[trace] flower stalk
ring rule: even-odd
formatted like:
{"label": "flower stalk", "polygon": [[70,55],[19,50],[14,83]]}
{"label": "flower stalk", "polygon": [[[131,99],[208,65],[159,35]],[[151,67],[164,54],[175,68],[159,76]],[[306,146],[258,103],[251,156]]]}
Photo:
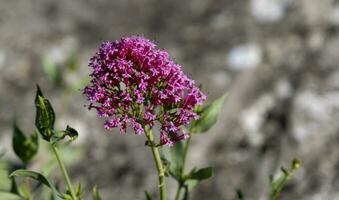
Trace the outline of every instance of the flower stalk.
{"label": "flower stalk", "polygon": [[155,161],[156,166],[158,174],[159,179],[159,183],[160,199],[162,200],[166,200],[166,191],[165,174],[163,164],[161,159],[158,147],[154,144],[154,137],[152,131],[152,130],[147,127],[144,128],[148,142],[150,145],[154,161]]}
{"label": "flower stalk", "polygon": [[78,200],[76,195],[73,189],[73,187],[70,179],[64,164],[60,157],[59,151],[58,150],[56,146],[55,145],[51,145],[54,153],[56,157],[58,163],[63,175],[67,185],[68,189],[69,190],[73,200]]}
{"label": "flower stalk", "polygon": [[[183,167],[182,167],[180,172],[181,176],[184,176],[185,172],[185,167],[188,153],[189,147],[191,143],[191,141],[193,134],[191,134],[191,129],[190,131],[190,135],[185,145],[183,159]],[[181,195],[181,192],[184,186],[184,183],[179,183],[178,186],[177,191],[175,196],[175,200],[179,200]]]}

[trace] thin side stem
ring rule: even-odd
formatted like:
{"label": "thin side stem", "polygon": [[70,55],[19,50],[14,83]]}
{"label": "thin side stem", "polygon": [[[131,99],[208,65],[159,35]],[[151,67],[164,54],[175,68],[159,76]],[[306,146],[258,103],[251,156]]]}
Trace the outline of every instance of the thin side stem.
{"label": "thin side stem", "polygon": [[[183,162],[183,166],[180,172],[181,176],[183,176],[185,172],[185,167],[188,153],[189,147],[191,143],[192,134],[190,134],[189,139],[188,137],[187,142],[185,146],[184,153]],[[183,184],[181,183],[179,183],[176,194],[175,199],[175,200],[179,200],[180,199],[181,191],[183,187]]]}
{"label": "thin side stem", "polygon": [[73,189],[73,187],[68,174],[64,164],[61,159],[60,156],[60,155],[56,146],[55,145],[51,145],[54,153],[58,162],[60,168],[62,172],[68,188],[71,194],[73,200],[77,200],[76,194],[75,193]]}
{"label": "thin side stem", "polygon": [[166,188],[165,177],[164,168],[161,159],[158,147],[154,144],[154,137],[151,130],[150,129],[146,127],[147,128],[144,128],[146,135],[146,136],[151,147],[153,158],[155,162],[158,174],[159,180],[160,199],[162,200],[166,200]]}
{"label": "thin side stem", "polygon": [[181,193],[182,186],[183,185],[179,184],[178,185],[177,191],[175,196],[175,200],[179,200]]}
{"label": "thin side stem", "polygon": [[181,170],[181,174],[183,175],[185,171],[185,168],[187,157],[190,144],[191,144],[192,134],[190,134],[189,139],[188,137],[187,142],[185,146],[184,153],[183,162],[183,166]]}

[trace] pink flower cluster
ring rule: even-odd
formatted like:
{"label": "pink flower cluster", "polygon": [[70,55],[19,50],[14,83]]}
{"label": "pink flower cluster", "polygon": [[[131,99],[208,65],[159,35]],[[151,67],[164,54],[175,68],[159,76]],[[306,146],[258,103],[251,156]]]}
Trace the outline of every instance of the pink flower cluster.
{"label": "pink flower cluster", "polygon": [[155,44],[143,37],[125,37],[118,41],[112,42],[104,42],[96,54],[90,61],[89,65],[92,69],[91,78],[92,76],[91,84],[84,88],[84,93],[90,102],[89,109],[93,108],[97,110],[99,116],[107,118],[104,128],[111,129],[115,127],[119,127],[121,133],[126,132],[127,125],[130,124],[136,134],[143,134],[145,126],[153,127],[157,121],[160,126],[160,141],[159,145],[172,145],[176,142],[187,138],[188,135],[181,127],[188,124],[192,119],[197,119],[198,115],[194,111],[194,106],[202,104],[206,97],[195,85],[194,81],[190,79],[182,72],[181,67],[172,60],[167,52],[157,49]]}

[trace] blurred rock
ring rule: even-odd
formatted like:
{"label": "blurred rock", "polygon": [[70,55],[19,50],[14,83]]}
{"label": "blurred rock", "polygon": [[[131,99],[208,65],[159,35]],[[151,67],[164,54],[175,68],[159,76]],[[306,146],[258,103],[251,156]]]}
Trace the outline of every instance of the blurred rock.
{"label": "blurred rock", "polygon": [[285,6],[284,1],[280,0],[273,0],[275,1],[269,0],[251,0],[251,13],[258,21],[263,22],[276,22],[280,20],[284,17],[285,13]]}
{"label": "blurred rock", "polygon": [[[33,131],[35,83],[40,84],[46,96],[50,98],[57,114],[60,118],[57,125],[64,128],[68,123],[80,130],[80,140],[78,144],[87,148],[84,160],[72,168],[72,174],[77,181],[84,181],[87,191],[97,183],[105,199],[144,199],[143,190],[148,189],[156,198],[157,190],[154,184],[156,180],[154,173],[155,167],[149,155],[149,149],[144,147],[145,137],[131,134],[121,135],[115,131],[109,132],[102,128],[103,121],[83,107],[86,103],[80,91],[89,74],[88,61],[103,40],[114,40],[127,35],[143,35],[155,41],[159,47],[169,50],[171,55],[198,84],[202,84],[210,102],[228,90],[229,94],[223,108],[217,125],[205,134],[198,135],[193,139],[188,164],[203,166],[212,165],[215,169],[215,177],[210,181],[205,182],[194,191],[192,199],[235,199],[235,190],[241,188],[248,199],[266,200],[268,176],[277,173],[281,165],[288,165],[292,157],[300,157],[304,166],[282,193],[281,200],[308,200],[339,199],[338,189],[339,181],[339,124],[339,66],[338,2],[330,0],[294,0],[208,1],[204,0],[188,1],[160,1],[150,0],[128,1],[124,0],[108,1],[53,0],[17,1],[0,2],[0,127],[1,149],[11,152],[10,145],[12,118],[16,114],[22,128],[28,132]],[[61,67],[65,85],[57,86],[47,77],[41,65],[41,59],[45,54]],[[77,55],[78,67],[71,70],[66,69],[68,56],[73,53]],[[176,186],[169,181],[169,191],[174,191]],[[172,192],[168,198],[174,198]]]}
{"label": "blurred rock", "polygon": [[235,47],[231,49],[227,57],[227,63],[230,68],[230,69],[238,71],[254,67],[261,63],[262,57],[262,51],[260,47],[257,44],[253,43],[249,43],[247,44],[243,44]]}

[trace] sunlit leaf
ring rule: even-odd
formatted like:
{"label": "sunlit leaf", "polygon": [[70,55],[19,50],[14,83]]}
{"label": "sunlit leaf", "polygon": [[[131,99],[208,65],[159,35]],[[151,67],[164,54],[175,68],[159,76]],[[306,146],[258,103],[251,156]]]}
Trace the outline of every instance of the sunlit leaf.
{"label": "sunlit leaf", "polygon": [[75,192],[78,199],[82,199],[83,193],[84,193],[82,187],[80,183],[77,185],[76,191]]}
{"label": "sunlit leaf", "polygon": [[53,130],[55,121],[55,114],[51,104],[43,95],[41,90],[38,85],[37,87],[37,91],[35,101],[36,111],[36,115],[35,124],[37,129],[42,136],[45,140],[49,141],[53,134]]}
{"label": "sunlit leaf", "polygon": [[42,184],[43,184],[48,187],[52,190],[53,196],[55,200],[59,200],[61,199],[60,196],[61,196],[59,192],[56,189],[52,183],[43,175],[37,172],[32,171],[28,170],[24,170],[20,169],[21,170],[17,170],[11,173],[9,177],[27,177],[37,181]]}
{"label": "sunlit leaf", "polygon": [[0,191],[10,191],[12,186],[12,181],[8,176],[9,174],[7,170],[1,169],[0,170]]}
{"label": "sunlit leaf", "polygon": [[94,186],[92,190],[92,199],[95,200],[101,200],[101,197],[99,192],[97,188],[97,186]]}
{"label": "sunlit leaf", "polygon": [[23,198],[22,198],[18,195],[8,192],[4,192],[0,191],[0,199],[3,200],[23,200]]}
{"label": "sunlit leaf", "polygon": [[225,94],[207,106],[202,108],[198,113],[200,117],[198,120],[192,122],[191,125],[190,129],[192,133],[202,133],[208,131],[216,122],[221,109],[223,105],[224,101],[226,97],[226,94]]}
{"label": "sunlit leaf", "polygon": [[31,160],[34,158],[38,151],[38,136],[37,132],[34,131],[32,135],[27,138],[22,132],[16,124],[15,122],[13,128],[13,133],[12,144],[15,154],[20,158],[25,165]]}

